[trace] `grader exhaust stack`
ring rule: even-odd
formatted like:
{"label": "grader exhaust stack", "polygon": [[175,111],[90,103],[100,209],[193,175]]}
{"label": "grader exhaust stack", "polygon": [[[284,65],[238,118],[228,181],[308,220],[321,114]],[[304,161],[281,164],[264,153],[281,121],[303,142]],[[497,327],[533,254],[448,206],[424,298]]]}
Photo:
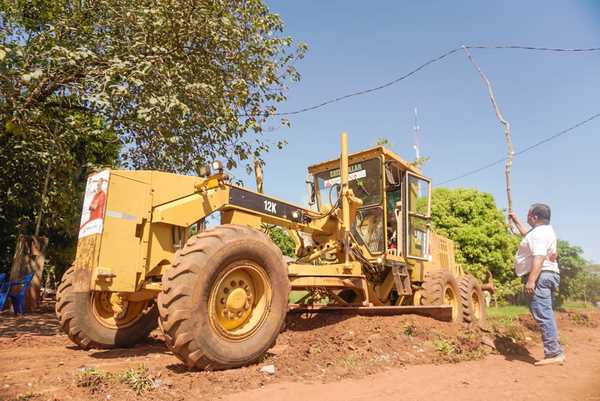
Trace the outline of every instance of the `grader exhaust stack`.
{"label": "grader exhaust stack", "polygon": [[[232,184],[221,169],[204,178],[153,171],[104,170],[89,177],[76,259],[64,276],[57,292],[56,310],[62,329],[70,339],[84,349],[133,346],[159,324],[173,353],[192,369],[223,369],[246,365],[259,359],[275,342],[288,311],[383,314],[416,313],[469,324],[484,324],[485,312],[480,281],[465,274],[455,262],[453,242],[430,231],[430,181],[415,168],[394,153],[380,146],[349,155],[347,134],[340,135],[340,158],[309,166],[309,198],[315,200],[316,210],[298,206],[261,193],[261,170],[257,168],[257,192]],[[295,244],[293,261],[287,261],[267,233],[276,225],[288,232]],[[221,225],[205,230],[205,217],[219,211]],[[338,200],[330,204],[332,191],[339,188]]]}

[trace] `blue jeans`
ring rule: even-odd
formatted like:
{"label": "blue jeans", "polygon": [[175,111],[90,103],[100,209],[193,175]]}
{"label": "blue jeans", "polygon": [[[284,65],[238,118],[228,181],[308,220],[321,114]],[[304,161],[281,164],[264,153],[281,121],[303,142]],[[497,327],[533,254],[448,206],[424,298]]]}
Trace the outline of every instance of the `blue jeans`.
{"label": "blue jeans", "polygon": [[563,351],[560,345],[557,326],[552,306],[553,298],[553,293],[558,291],[561,276],[557,273],[549,271],[542,271],[536,283],[534,294],[529,300],[529,308],[534,319],[537,323],[541,330],[543,342],[545,358],[551,358],[560,355]]}

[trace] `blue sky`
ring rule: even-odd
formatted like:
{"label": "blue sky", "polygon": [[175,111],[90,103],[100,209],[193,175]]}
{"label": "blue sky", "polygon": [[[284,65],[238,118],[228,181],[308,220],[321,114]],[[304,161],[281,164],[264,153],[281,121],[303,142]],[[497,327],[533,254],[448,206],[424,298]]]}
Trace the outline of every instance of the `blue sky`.
{"label": "blue sky", "polygon": [[[506,44],[558,47],[600,47],[600,1],[504,1],[500,2],[458,1],[369,2],[368,1],[268,1],[273,12],[280,13],[286,24],[286,33],[310,46],[305,59],[297,64],[303,79],[290,89],[288,101],[280,106],[280,111],[290,111],[350,92],[375,86],[403,75],[423,62],[452,48],[465,44],[497,45]],[[374,144],[378,137],[387,137],[393,145],[392,149],[408,160],[414,157],[412,128],[414,107],[419,109],[422,154],[432,158],[423,170],[436,184],[504,156],[506,151],[502,130],[496,119],[483,83],[463,54],[459,52],[392,87],[368,95],[352,98],[314,111],[291,117],[292,128],[270,133],[273,139],[287,139],[287,148],[266,155],[265,192],[283,199],[304,204],[306,166],[338,155],[338,134],[346,130],[350,136],[350,151],[356,151]],[[517,151],[578,122],[600,111],[600,52],[580,54],[526,52],[521,50],[472,50],[472,54],[493,83],[500,106],[512,126],[513,142]],[[600,123],[600,119],[515,159],[513,169],[514,208],[523,218],[531,202],[546,202],[552,207],[554,225],[559,237],[582,247],[587,258],[600,262],[600,181],[597,168],[600,157]],[[503,164],[447,185],[451,187],[471,187],[494,194],[499,207],[506,207]]]}

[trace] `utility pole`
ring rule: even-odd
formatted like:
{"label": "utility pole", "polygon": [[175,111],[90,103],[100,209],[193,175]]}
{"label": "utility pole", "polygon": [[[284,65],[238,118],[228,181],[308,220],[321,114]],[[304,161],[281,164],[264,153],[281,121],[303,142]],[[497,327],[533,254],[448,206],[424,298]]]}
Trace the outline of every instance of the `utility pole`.
{"label": "utility pole", "polygon": [[414,138],[415,142],[413,146],[415,153],[416,157],[415,160],[418,161],[420,157],[420,144],[419,140],[420,134],[420,127],[418,121],[418,111],[416,107],[414,109],[414,123],[413,127],[414,133]]}

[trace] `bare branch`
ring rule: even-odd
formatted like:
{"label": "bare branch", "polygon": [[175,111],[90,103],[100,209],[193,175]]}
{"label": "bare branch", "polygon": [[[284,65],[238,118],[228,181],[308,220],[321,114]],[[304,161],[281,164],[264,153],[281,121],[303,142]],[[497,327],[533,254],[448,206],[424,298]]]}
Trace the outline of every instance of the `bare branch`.
{"label": "bare branch", "polygon": [[511,178],[512,166],[512,162],[514,153],[510,128],[510,124],[503,116],[498,105],[491,82],[483,72],[470,53],[467,47],[463,46],[463,49],[468,59],[478,72],[482,79],[486,83],[490,100],[495,111],[496,115],[504,130],[505,141],[508,148],[508,154],[505,165],[505,171],[506,187],[508,206],[508,213],[512,213],[513,210],[512,205],[512,182]]}

